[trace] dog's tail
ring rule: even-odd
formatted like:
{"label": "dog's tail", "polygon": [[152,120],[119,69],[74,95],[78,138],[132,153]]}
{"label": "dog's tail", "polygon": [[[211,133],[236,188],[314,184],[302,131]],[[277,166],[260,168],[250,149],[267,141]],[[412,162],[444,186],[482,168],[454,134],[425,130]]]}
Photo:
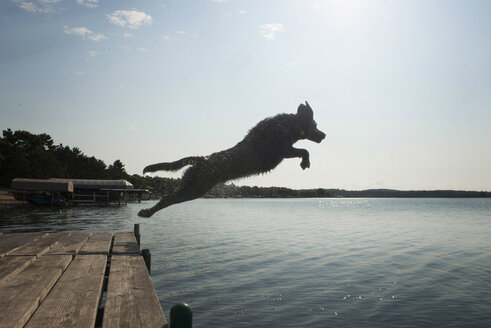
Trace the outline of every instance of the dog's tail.
{"label": "dog's tail", "polygon": [[153,164],[145,167],[143,171],[144,174],[149,172],[164,171],[176,171],[187,165],[193,165],[199,161],[203,160],[203,157],[202,157],[196,156],[198,157],[186,157],[179,160],[178,161],[161,163]]}

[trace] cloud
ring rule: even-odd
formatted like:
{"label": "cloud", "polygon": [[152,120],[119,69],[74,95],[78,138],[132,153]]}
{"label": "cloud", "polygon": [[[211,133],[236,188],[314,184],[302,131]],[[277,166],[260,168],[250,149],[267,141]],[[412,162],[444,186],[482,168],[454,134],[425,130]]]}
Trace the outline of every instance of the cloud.
{"label": "cloud", "polygon": [[152,23],[152,17],[149,15],[143,12],[135,10],[115,10],[112,14],[108,14],[107,17],[111,23],[117,26],[123,27],[127,27],[131,29],[136,29],[143,25],[147,25]]}
{"label": "cloud", "polygon": [[16,0],[12,0],[12,2],[16,3],[18,7],[30,13],[49,14],[57,13],[56,6],[61,0],[44,0],[30,1]]}
{"label": "cloud", "polygon": [[82,5],[91,8],[95,8],[99,6],[98,0],[76,0],[76,2],[80,5]]}
{"label": "cloud", "polygon": [[39,8],[40,9],[35,3],[29,2],[21,2],[19,5],[20,8],[33,13],[38,12]]}
{"label": "cloud", "polygon": [[247,11],[245,10],[238,10],[238,13],[242,15],[247,13]]}
{"label": "cloud", "polygon": [[104,35],[99,33],[96,33],[92,31],[85,27],[70,27],[65,25],[64,28],[64,33],[68,35],[73,35],[77,36],[97,42],[108,38]]}
{"label": "cloud", "polygon": [[262,24],[260,27],[260,32],[261,36],[265,38],[267,40],[274,40],[277,33],[285,32],[287,30],[286,29],[283,24],[277,23],[270,23],[266,24]]}
{"label": "cloud", "polygon": [[100,54],[101,52],[96,51],[92,50],[90,51],[89,52],[89,56],[94,57]]}
{"label": "cloud", "polygon": [[126,51],[136,51],[146,53],[151,51],[147,48],[140,47],[138,48],[134,48],[126,45],[121,48],[125,50]]}
{"label": "cloud", "polygon": [[102,40],[107,39],[107,37],[105,35],[96,33],[92,33],[87,36],[87,38],[93,41],[98,42]]}
{"label": "cloud", "polygon": [[179,30],[175,32],[177,34],[183,37],[197,38],[199,38],[199,35],[198,34],[190,33],[184,30]]}

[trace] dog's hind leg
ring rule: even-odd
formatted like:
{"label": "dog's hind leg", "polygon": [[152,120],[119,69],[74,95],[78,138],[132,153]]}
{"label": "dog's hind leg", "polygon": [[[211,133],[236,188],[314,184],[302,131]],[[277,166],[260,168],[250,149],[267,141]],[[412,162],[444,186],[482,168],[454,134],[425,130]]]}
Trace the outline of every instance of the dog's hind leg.
{"label": "dog's hind leg", "polygon": [[138,216],[147,218],[150,217],[158,211],[170,206],[176,204],[195,199],[200,197],[208,190],[199,189],[190,185],[185,185],[183,188],[179,187],[171,194],[163,197],[161,199],[157,204],[150,208],[146,209],[142,209],[138,214]]}
{"label": "dog's hind leg", "polygon": [[181,180],[181,184],[179,186],[172,194],[165,196],[154,206],[148,209],[143,209],[137,214],[142,217],[149,217],[158,211],[172,205],[191,200],[197,199],[213,188],[216,183],[212,180],[204,179],[201,171],[202,167],[191,166],[184,174]]}
{"label": "dog's hind leg", "polygon": [[158,211],[174,204],[179,203],[178,199],[176,196],[177,189],[173,194],[166,196],[162,197],[160,201],[155,205],[152,207],[147,209],[143,209],[139,211],[138,216],[148,218]]}

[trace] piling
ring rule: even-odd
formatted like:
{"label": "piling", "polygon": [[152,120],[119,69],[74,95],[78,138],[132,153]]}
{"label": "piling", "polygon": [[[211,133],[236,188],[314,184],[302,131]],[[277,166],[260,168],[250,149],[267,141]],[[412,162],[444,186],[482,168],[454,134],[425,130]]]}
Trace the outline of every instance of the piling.
{"label": "piling", "polygon": [[150,276],[151,274],[151,254],[149,249],[143,249],[141,252],[142,256],[149,274]]}
{"label": "piling", "polygon": [[191,309],[188,304],[184,303],[177,303],[171,308],[170,313],[170,323],[169,328],[192,328],[192,320],[193,314]]}
{"label": "piling", "polygon": [[140,224],[134,224],[134,234],[138,245],[140,248]]}

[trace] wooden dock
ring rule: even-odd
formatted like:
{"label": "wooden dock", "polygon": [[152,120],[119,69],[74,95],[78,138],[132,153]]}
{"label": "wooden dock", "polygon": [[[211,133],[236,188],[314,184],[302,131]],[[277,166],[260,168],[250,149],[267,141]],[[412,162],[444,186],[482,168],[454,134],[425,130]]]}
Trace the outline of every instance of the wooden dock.
{"label": "wooden dock", "polygon": [[8,233],[0,234],[0,328],[24,327],[28,328],[67,327],[168,327],[166,320],[151,280],[134,233],[121,233],[99,232],[90,233],[73,232],[69,233]]}

